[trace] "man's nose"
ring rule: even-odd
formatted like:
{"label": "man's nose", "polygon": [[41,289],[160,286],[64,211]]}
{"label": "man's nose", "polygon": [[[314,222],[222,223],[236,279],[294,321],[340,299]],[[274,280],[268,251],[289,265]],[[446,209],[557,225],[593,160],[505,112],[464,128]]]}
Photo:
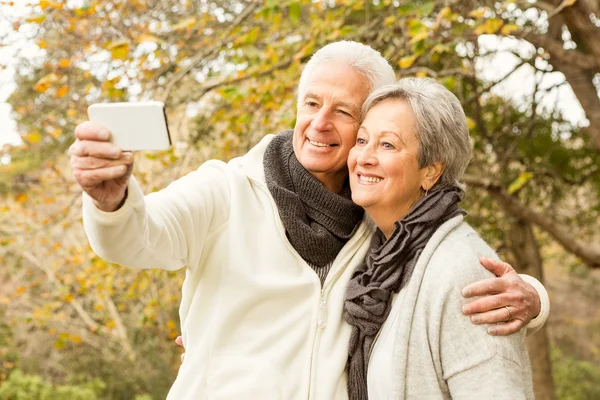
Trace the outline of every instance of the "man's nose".
{"label": "man's nose", "polygon": [[312,128],[318,131],[326,131],[332,129],[331,112],[326,107],[322,107],[319,111],[314,117],[311,123]]}

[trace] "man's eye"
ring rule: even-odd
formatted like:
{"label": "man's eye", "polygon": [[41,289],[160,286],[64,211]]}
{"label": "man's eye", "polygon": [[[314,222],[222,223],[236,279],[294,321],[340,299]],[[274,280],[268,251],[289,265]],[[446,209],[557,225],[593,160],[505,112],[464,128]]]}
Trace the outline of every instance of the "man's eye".
{"label": "man's eye", "polygon": [[343,115],[347,116],[351,116],[352,115],[348,112],[344,110],[338,109],[337,112]]}
{"label": "man's eye", "polygon": [[310,107],[316,107],[319,105],[316,102],[312,101],[306,101],[305,104]]}

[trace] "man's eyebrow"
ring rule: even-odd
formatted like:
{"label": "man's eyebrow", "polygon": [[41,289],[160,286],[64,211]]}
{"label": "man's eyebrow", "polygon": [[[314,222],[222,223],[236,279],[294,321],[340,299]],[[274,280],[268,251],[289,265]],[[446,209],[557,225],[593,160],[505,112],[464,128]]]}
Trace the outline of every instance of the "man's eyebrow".
{"label": "man's eyebrow", "polygon": [[354,104],[342,101],[338,101],[334,103],[336,104],[334,105],[339,106],[350,109],[351,111],[355,113],[359,112],[359,108],[354,105]]}
{"label": "man's eyebrow", "polygon": [[323,98],[315,93],[311,92],[305,92],[304,98],[310,98],[315,99],[321,101],[322,99]]}

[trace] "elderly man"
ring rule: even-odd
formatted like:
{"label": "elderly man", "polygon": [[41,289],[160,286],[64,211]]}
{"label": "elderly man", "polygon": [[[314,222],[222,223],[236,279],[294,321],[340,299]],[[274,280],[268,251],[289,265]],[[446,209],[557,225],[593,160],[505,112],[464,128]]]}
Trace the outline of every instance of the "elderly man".
{"label": "elderly man", "polygon": [[[109,142],[110,133],[88,122],[76,127],[76,140],[70,150],[75,178],[84,191],[84,226],[94,252],[107,260],[132,267],[174,270],[187,266],[180,309],[181,327],[187,353],[169,395],[169,399],[230,398],[281,399],[335,399],[347,397],[345,369],[351,328],[342,319],[343,300],[348,280],[368,249],[374,226],[350,199],[346,162],[349,150],[354,146],[362,103],[373,89],[395,81],[395,76],[387,61],[371,48],[354,42],[335,42],[319,50],[307,64],[299,83],[297,119],[294,130],[267,136],[246,155],[226,163],[212,160],[159,192],[145,196],[132,174],[133,158]],[[542,324],[547,316],[546,293],[541,287],[543,307],[534,289],[522,281],[510,267],[493,265],[489,268],[508,268],[506,276],[468,288],[472,294],[499,293],[466,306],[472,311],[488,311],[479,315],[481,323],[509,321],[501,334],[520,329],[534,314]]]}

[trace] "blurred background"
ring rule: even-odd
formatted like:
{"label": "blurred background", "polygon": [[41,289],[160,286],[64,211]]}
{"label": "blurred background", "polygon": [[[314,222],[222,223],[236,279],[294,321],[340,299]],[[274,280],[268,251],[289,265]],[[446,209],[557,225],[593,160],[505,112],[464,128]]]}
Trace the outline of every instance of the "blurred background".
{"label": "blurred background", "polygon": [[81,194],[72,177],[65,152],[73,140],[74,126],[86,119],[86,106],[98,102],[160,100],[166,103],[174,146],[170,151],[137,153],[135,174],[148,193],[157,190],[211,158],[228,159],[244,153],[264,135],[293,127],[295,115],[295,88],[306,60],[322,45],[342,39],[360,41],[380,51],[396,69],[398,76],[430,76],[438,79],[462,100],[474,143],[474,156],[466,176],[468,220],[500,254],[520,271],[540,278],[548,289],[553,307],[546,327],[528,340],[537,399],[600,399],[600,3],[596,0],[414,1],[296,0],[268,1],[218,0],[0,0],[0,399],[163,399],[176,375],[181,351],[173,342],[179,331],[178,308],[184,272],[136,271],[108,263],[92,254],[81,225]]}

